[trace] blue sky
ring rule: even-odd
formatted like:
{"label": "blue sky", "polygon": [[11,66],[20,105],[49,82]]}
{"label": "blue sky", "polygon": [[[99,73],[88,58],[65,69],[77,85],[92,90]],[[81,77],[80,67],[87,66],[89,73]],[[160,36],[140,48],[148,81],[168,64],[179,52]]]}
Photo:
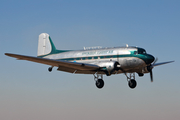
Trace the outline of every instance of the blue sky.
{"label": "blue sky", "polygon": [[[77,120],[81,119],[90,120],[94,119],[107,120],[111,119],[115,120],[120,119],[128,120],[132,119],[147,120],[157,119],[162,120],[168,119],[175,120],[180,120],[180,102],[180,83],[179,78],[180,58],[178,54],[180,41],[180,1],[176,0],[150,0],[146,1],[142,0],[131,0],[127,1],[123,0],[61,0],[25,1],[15,0],[2,0],[0,6],[0,45],[1,57],[0,88],[0,120],[30,120],[34,119],[41,120],[57,120],[61,119],[66,120]],[[17,61],[16,59],[5,56],[4,53],[8,52],[13,53],[35,56],[37,55],[37,51],[38,35],[43,32],[49,33],[57,49],[82,49],[83,47],[96,46],[110,47],[117,46],[123,46],[128,43],[131,46],[138,46],[146,49],[147,52],[158,58],[158,62],[162,62],[171,60],[175,60],[175,63],[157,67],[153,69],[154,77],[154,82],[151,84],[149,73],[142,77],[135,76],[138,83],[137,87],[133,91],[128,87],[126,77],[122,74],[109,77],[104,76],[105,85],[103,89],[99,90],[95,86],[93,75],[76,75],[68,73],[56,71],[54,68],[52,74],[47,71],[48,66],[36,63],[25,61]]]}

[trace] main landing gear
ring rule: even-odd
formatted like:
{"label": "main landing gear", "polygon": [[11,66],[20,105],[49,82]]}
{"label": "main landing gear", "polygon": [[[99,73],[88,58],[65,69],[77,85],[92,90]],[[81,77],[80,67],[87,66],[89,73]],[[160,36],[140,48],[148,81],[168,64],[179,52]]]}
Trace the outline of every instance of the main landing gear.
{"label": "main landing gear", "polygon": [[99,89],[103,88],[104,85],[103,76],[102,74],[94,74],[94,77],[95,83],[98,89],[99,87]]}
{"label": "main landing gear", "polygon": [[129,73],[129,78],[125,72],[125,74],[127,78],[128,84],[131,89],[133,89],[137,86],[137,82],[135,80],[135,73]]}
{"label": "main landing gear", "polygon": [[[135,80],[135,73],[129,73],[129,77],[126,72],[125,74],[127,78],[128,84],[131,89],[133,89],[137,86],[137,82]],[[100,74],[95,73],[94,76],[95,83],[97,88],[99,88],[99,89],[103,88],[104,85],[103,76],[104,75]]]}

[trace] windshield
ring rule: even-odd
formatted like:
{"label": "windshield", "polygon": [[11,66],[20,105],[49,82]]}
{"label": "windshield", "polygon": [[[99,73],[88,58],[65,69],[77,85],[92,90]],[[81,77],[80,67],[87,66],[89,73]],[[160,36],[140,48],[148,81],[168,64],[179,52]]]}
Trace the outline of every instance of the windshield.
{"label": "windshield", "polygon": [[146,51],[144,49],[140,48],[138,50],[138,54],[146,54]]}

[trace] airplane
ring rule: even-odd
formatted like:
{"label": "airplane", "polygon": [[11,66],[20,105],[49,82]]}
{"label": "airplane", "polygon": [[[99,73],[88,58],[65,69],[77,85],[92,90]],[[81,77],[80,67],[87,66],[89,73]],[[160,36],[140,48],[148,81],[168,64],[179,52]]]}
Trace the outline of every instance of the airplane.
{"label": "airplane", "polygon": [[137,83],[135,79],[135,73],[137,73],[141,78],[145,73],[150,73],[150,78],[152,83],[153,81],[153,76],[152,69],[157,66],[173,62],[175,61],[161,62],[163,63],[156,63],[158,59],[151,55],[146,53],[146,50],[142,48],[138,47],[132,47],[127,45],[123,47],[113,47],[109,48],[95,47],[91,47],[85,48],[82,50],[60,50],[56,49],[56,48],[49,35],[49,34],[45,33],[41,33],[39,36],[38,43],[38,48],[37,57],[22,55],[17,54],[5,53],[5,55],[16,58],[19,60],[25,60],[39,63],[49,65],[48,71],[51,72],[54,67],[57,67],[57,70],[76,74],[92,74],[94,77],[96,87],[100,89],[104,87],[103,75],[111,76],[111,75],[123,73],[127,78],[128,84],[131,89],[133,89],[136,87]]}

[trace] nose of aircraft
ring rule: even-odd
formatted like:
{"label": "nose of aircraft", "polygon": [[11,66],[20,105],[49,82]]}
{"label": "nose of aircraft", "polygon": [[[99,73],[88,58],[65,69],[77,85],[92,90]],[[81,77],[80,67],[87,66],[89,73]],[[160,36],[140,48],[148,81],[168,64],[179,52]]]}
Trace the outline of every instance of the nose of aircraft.
{"label": "nose of aircraft", "polygon": [[150,64],[155,60],[154,56],[153,56],[149,54],[147,54],[146,57],[146,64]]}

